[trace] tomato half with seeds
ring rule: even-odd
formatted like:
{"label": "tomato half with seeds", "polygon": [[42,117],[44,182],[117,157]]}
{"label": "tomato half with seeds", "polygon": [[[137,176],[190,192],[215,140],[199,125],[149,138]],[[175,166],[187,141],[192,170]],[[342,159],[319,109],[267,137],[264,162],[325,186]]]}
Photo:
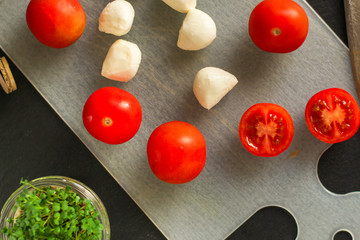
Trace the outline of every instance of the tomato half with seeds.
{"label": "tomato half with seeds", "polygon": [[124,90],[114,87],[104,87],[94,92],[87,100],[83,109],[83,123],[88,132],[95,138],[103,142],[110,144],[121,144],[131,139],[137,132],[141,124],[142,118],[142,110],[139,102],[132,94]]}
{"label": "tomato half with seeds", "polygon": [[285,108],[273,103],[258,103],[249,108],[243,115],[240,121],[239,128],[239,133],[240,139],[244,147],[251,153],[257,156],[266,157],[273,157],[278,155],[287,149],[290,145],[293,139],[294,133],[294,127],[292,118]]}
{"label": "tomato half with seeds", "polygon": [[292,52],[301,46],[307,37],[309,25],[307,14],[301,6],[292,0],[264,0],[257,5],[253,10],[250,16],[248,25],[250,37],[257,47],[267,52],[284,53]]}
{"label": "tomato half with seeds", "polygon": [[360,120],[360,113],[358,104],[351,94],[342,89],[336,88],[329,88],[316,93],[313,97],[311,97],[306,106],[305,113],[305,119],[310,132],[317,138],[322,141],[330,144],[345,141],[355,135],[359,128]]}

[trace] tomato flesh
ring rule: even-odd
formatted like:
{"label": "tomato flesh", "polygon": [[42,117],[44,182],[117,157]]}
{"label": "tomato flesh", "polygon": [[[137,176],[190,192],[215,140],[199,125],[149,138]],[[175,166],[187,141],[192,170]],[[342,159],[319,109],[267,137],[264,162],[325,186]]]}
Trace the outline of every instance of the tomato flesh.
{"label": "tomato flesh", "polygon": [[264,0],[255,7],[250,15],[248,29],[249,27],[249,35],[256,46],[265,51],[279,53],[287,53],[295,50],[301,46],[307,37],[309,24],[307,15],[303,8],[295,2],[291,0]]}
{"label": "tomato flesh", "polygon": [[156,128],[151,135],[148,141],[147,148],[147,153],[149,165],[155,176],[165,182],[175,184],[182,184],[191,181],[197,177],[204,167],[206,159],[206,145],[204,137],[198,129],[192,125],[188,123],[180,121],[172,121],[163,124]]}
{"label": "tomato flesh", "polygon": [[252,106],[244,113],[240,121],[239,132],[240,139],[244,147],[251,153],[257,156],[270,157],[277,156],[288,148],[292,141],[294,133],[294,128],[292,119],[289,113],[282,107],[278,105],[270,103],[260,103]]}
{"label": "tomato flesh", "polygon": [[359,108],[356,101],[349,93],[342,89],[336,88],[332,88],[321,91],[316,94],[308,101],[305,112],[305,117],[307,125],[312,134],[320,140],[327,143],[335,143],[344,141],[350,138],[358,131],[360,120]]}
{"label": "tomato flesh", "polygon": [[83,122],[85,127],[93,137],[103,142],[110,144],[121,144],[130,140],[137,132],[140,126],[142,119],[142,112],[140,104],[137,99],[133,95],[126,91],[115,87],[105,87],[96,91],[89,97],[84,106],[83,111]]}

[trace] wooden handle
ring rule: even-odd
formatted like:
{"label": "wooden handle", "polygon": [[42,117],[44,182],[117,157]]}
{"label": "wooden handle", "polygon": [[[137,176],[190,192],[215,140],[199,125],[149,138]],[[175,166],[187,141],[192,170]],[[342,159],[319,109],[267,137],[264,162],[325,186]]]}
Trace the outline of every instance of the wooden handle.
{"label": "wooden handle", "polygon": [[356,87],[358,96],[360,97],[360,0],[344,0],[345,11],[348,41],[350,52],[352,67],[353,74]]}
{"label": "wooden handle", "polygon": [[8,94],[16,90],[17,88],[16,83],[11,71],[8,63],[5,57],[1,57],[0,62],[0,84],[4,91]]}

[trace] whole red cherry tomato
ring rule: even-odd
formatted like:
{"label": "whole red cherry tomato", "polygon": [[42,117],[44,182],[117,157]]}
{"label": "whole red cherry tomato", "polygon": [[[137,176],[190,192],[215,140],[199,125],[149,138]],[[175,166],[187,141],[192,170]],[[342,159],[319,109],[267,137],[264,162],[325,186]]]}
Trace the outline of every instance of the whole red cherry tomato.
{"label": "whole red cherry tomato", "polygon": [[315,137],[324,142],[329,143],[335,143],[344,141],[352,137],[358,131],[360,122],[360,114],[359,107],[356,101],[349,93],[342,89],[336,88],[329,88],[321,91],[315,94],[307,103],[305,111],[305,120],[310,131]]}
{"label": "whole red cherry tomato", "polygon": [[142,116],[142,110],[139,102],[133,95],[126,91],[115,87],[104,87],[96,91],[89,97],[84,106],[83,111],[83,122],[85,127],[92,136],[101,141],[110,144],[121,144],[131,139],[137,132],[141,124]]}
{"label": "whole red cherry tomato", "polygon": [[273,157],[278,155],[287,149],[291,143],[294,135],[294,128],[293,121],[289,113],[282,107],[278,105],[270,103],[260,103],[252,106],[244,113],[240,121],[239,128],[239,133],[240,139],[244,147],[251,153],[257,156],[268,157]]}
{"label": "whole red cherry tomato", "polygon": [[180,121],[172,121],[161,125],[155,129],[148,140],[147,149],[148,160],[153,173],[160,179],[168,183],[176,184],[180,184],[188,182],[192,180],[198,176],[204,167],[206,159],[206,145],[204,137],[198,129],[192,125],[188,123]]}
{"label": "whole red cherry tomato", "polygon": [[37,39],[42,43],[50,47],[57,48],[64,48],[74,43],[83,33],[86,23],[86,17],[83,9],[78,0],[31,0],[27,8],[26,15],[27,24],[30,30]]}
{"label": "whole red cherry tomato", "polygon": [[279,53],[287,53],[295,50],[301,46],[307,37],[309,24],[307,15],[303,8],[295,2],[291,0],[264,0],[255,7],[252,12],[249,19],[249,34],[254,43],[261,49],[265,51]]}

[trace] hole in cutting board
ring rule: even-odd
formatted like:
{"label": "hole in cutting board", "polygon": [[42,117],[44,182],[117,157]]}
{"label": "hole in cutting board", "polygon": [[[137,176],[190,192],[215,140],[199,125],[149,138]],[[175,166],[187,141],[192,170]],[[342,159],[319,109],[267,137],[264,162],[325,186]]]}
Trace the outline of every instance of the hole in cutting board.
{"label": "hole in cutting board", "polygon": [[348,232],[343,230],[338,232],[334,235],[334,236],[333,240],[353,240],[353,239],[352,235]]}
{"label": "hole in cutting board", "polygon": [[332,145],[321,157],[318,164],[318,169],[317,169],[319,178],[324,187],[330,191],[337,194],[344,194],[356,191],[360,191],[360,175],[358,174],[360,169],[360,148],[357,146],[360,146],[360,130],[358,133],[350,139],[346,141]]}
{"label": "hole in cutting board", "polygon": [[280,207],[270,206],[271,207],[266,207],[259,210],[253,215],[233,233],[226,240],[236,240],[240,239],[255,240],[268,240],[273,239],[290,240],[294,240],[297,235],[297,225],[295,220],[293,216],[286,210]]}

